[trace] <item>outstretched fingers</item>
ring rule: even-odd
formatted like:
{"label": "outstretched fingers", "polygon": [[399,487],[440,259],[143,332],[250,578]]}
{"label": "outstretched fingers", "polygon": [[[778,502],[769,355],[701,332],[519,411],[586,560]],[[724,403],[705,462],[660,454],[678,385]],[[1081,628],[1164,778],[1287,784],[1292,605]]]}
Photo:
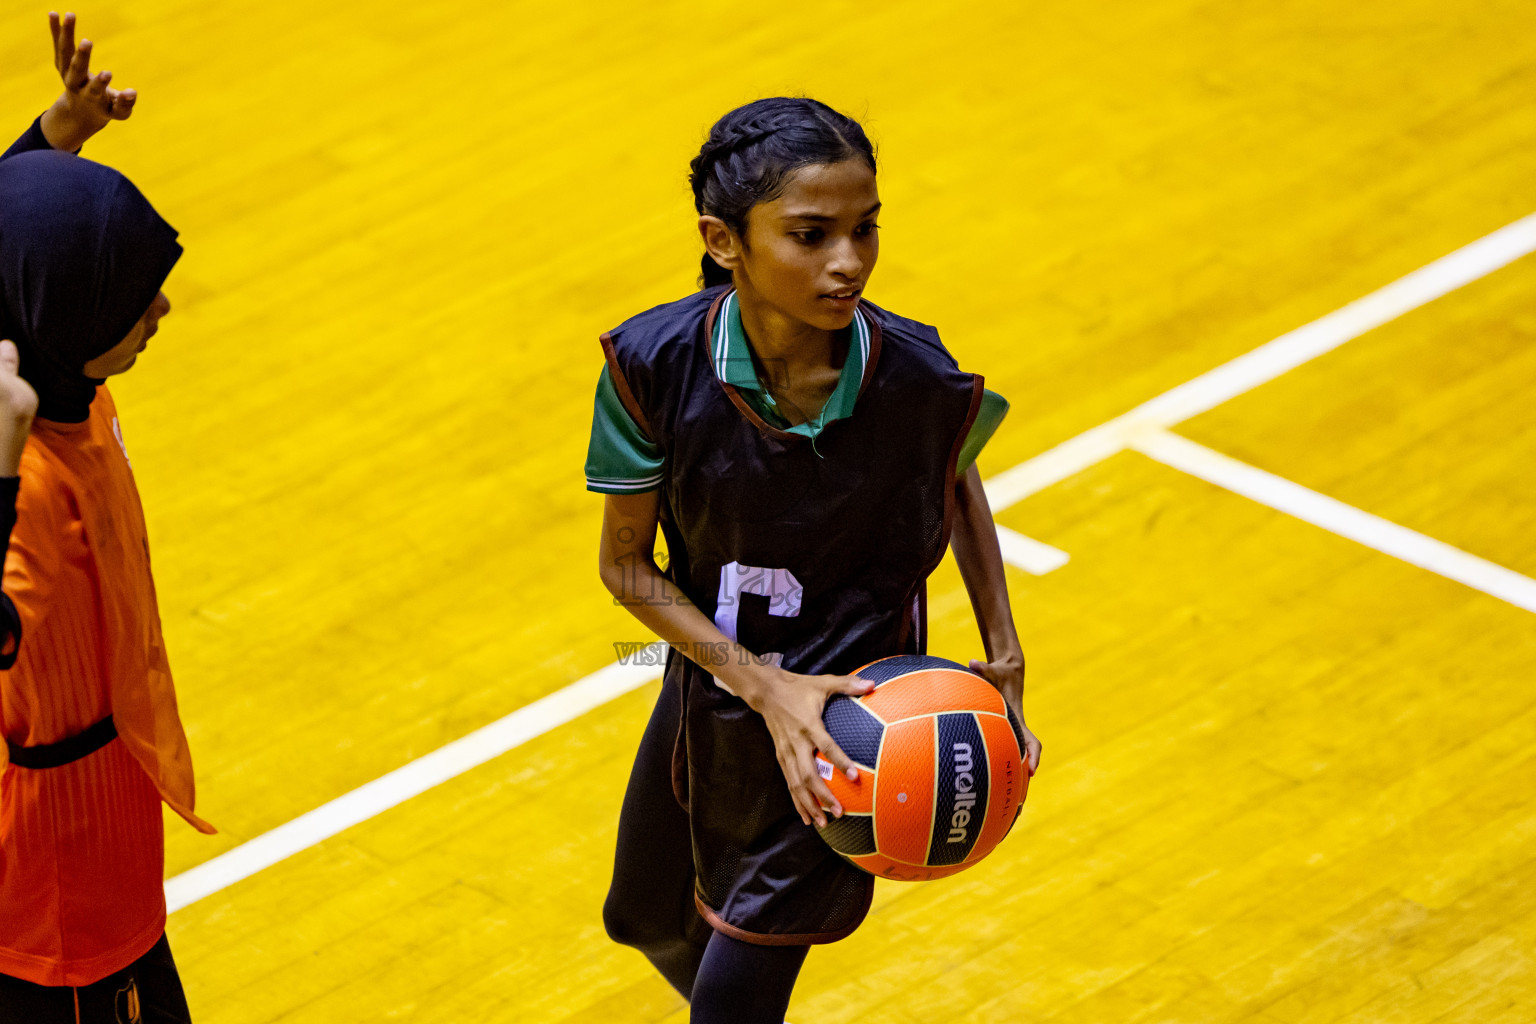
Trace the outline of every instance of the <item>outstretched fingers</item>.
{"label": "outstretched fingers", "polygon": [[850,781],[857,781],[859,776],[857,767],[824,728],[818,728],[811,734],[816,746],[817,751]]}
{"label": "outstretched fingers", "polygon": [[829,810],[833,818],[841,817],[842,809],[832,796],[825,784],[811,767],[809,777],[802,776],[802,783],[791,790],[794,802],[803,822],[821,828],[827,825]]}
{"label": "outstretched fingers", "polygon": [[809,760],[810,788],[818,803],[818,808],[824,808],[831,811],[835,817],[840,817],[844,809],[823,778],[816,762],[816,752],[852,781],[858,778],[857,767],[824,729],[817,729],[809,737],[815,745]]}
{"label": "outstretched fingers", "polygon": [[831,740],[824,735],[818,739],[812,734],[804,734],[786,750],[778,750],[778,758],[788,784],[792,800],[803,823],[825,827],[829,810],[834,817],[841,816],[843,809],[819,773],[816,762],[816,750],[821,749],[824,757],[848,760]]}
{"label": "outstretched fingers", "polygon": [[786,780],[794,807],[803,824],[809,825],[815,822],[818,809],[812,796],[801,766],[792,753],[786,757],[785,751],[778,751],[778,760]]}
{"label": "outstretched fingers", "polygon": [[109,102],[108,93],[112,75],[111,71],[103,70],[92,77],[83,92],[93,102],[101,104],[105,107]]}
{"label": "outstretched fingers", "polygon": [[136,90],[130,88],[121,91],[108,89],[107,94],[110,116],[117,120],[125,120],[132,114],[137,97]]}
{"label": "outstretched fingers", "polygon": [[65,88],[71,91],[78,91],[89,86],[92,78],[89,68],[93,45],[90,40],[83,40],[77,48],[72,50],[62,70],[63,81]]}
{"label": "outstretched fingers", "polygon": [[75,15],[71,12],[66,12],[61,19],[59,13],[50,11],[49,20],[55,55],[55,66],[61,75],[65,74],[76,52],[75,41]]}

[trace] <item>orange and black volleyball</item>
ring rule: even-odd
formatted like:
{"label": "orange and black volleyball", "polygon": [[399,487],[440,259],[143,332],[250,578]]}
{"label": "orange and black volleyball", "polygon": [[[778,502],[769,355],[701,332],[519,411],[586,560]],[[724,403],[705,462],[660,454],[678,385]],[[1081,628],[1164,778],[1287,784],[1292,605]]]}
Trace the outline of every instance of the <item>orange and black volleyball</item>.
{"label": "orange and black volleyball", "polygon": [[954,874],[980,861],[1006,837],[1022,809],[1029,781],[1020,722],[994,686],[960,664],[924,654],[885,658],[858,669],[854,674],[879,685],[861,697],[835,696],[827,702],[823,717],[829,734],[859,769],[859,779],[851,782],[818,753],[818,769],[845,811],[818,831],[831,847],[850,862],[878,876],[905,881],[927,880]]}

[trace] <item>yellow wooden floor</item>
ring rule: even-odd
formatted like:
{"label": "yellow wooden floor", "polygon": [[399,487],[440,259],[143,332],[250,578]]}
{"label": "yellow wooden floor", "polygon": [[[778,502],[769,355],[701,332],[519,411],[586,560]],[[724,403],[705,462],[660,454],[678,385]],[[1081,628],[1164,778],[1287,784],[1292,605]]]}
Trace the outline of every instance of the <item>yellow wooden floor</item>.
{"label": "yellow wooden floor", "polygon": [[[213,839],[171,823],[168,872],[187,869],[605,665],[616,641],[645,638],[595,578],[600,501],[581,488],[599,331],[690,288],[698,264],[685,169],[712,119],[765,93],[808,92],[866,119],[882,154],[884,256],[872,297],[941,327],[954,353],[1013,401],[1013,415],[980,461],[990,476],[1536,209],[1536,9],[1527,0],[1195,2],[620,4],[193,3],[189,0],[102,0],[79,12],[99,62],[142,93],[138,112],[86,151],[125,170],[181,231],[187,252],[167,287],[174,313],[117,394],[149,516],[162,608]],[[797,1024],[971,1022],[1531,1022],[1536,1011],[1536,617],[1127,452],[1002,512],[999,521],[1072,554],[1063,570],[1010,579],[1031,665],[1027,708],[1047,754],[1020,829],[987,863],[952,881],[883,887],[857,936],[812,954],[790,1011]],[[635,953],[608,944],[598,918],[627,762],[655,690],[647,687],[175,915],[169,928],[199,1022],[683,1022],[686,1010]],[[1526,259],[1178,428],[1190,438],[1529,575],[1536,574],[1536,260]],[[55,95],[43,7],[0,11],[0,112],[15,134]],[[961,584],[948,563],[933,581],[933,651],[963,658],[979,652]]]}

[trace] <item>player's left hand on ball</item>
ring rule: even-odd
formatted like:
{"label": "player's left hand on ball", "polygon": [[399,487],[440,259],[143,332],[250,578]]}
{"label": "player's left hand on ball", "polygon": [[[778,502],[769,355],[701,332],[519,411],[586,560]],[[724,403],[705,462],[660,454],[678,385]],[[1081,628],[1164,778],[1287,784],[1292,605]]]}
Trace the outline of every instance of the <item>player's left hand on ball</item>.
{"label": "player's left hand on ball", "polygon": [[137,97],[136,90],[111,88],[112,72],[105,70],[91,74],[90,63],[93,45],[90,40],[75,41],[75,15],[67,12],[62,18],[55,12],[50,12],[49,20],[53,41],[55,66],[61,77],[65,91],[54,104],[55,123],[65,147],[75,149],[113,120],[125,120],[132,114]]}
{"label": "player's left hand on ball", "polygon": [[1021,654],[1006,654],[991,662],[985,662],[978,659],[972,659],[969,666],[971,671],[986,679],[996,687],[1018,717],[1025,741],[1025,759],[1031,776],[1038,770],[1043,745],[1026,724],[1022,710],[1022,695],[1025,670],[1025,663]]}

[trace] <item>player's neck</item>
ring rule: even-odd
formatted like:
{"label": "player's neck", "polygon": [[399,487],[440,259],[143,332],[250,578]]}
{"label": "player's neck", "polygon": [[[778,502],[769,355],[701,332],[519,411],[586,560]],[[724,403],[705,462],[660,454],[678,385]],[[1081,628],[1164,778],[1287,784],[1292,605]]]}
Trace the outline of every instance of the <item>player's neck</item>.
{"label": "player's neck", "polygon": [[791,370],[797,367],[824,367],[833,365],[835,332],[822,329],[786,315],[746,290],[738,289],[737,296],[743,327],[753,350],[761,363],[775,362]]}

